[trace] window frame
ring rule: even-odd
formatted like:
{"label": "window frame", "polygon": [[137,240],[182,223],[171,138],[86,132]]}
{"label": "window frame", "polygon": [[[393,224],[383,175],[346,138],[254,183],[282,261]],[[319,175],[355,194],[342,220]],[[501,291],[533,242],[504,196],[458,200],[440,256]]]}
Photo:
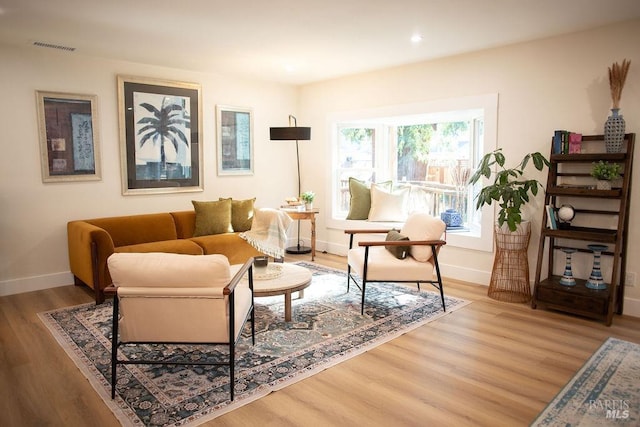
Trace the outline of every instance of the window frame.
{"label": "window frame", "polygon": [[[481,146],[476,146],[471,161],[474,166],[484,154],[497,149],[497,131],[498,93],[446,99],[352,111],[330,113],[327,118],[328,128],[331,144],[328,144],[330,162],[333,173],[327,183],[327,204],[327,212],[331,212],[327,220],[327,228],[341,230],[353,228],[357,222],[357,228],[379,228],[381,223],[345,219],[336,217],[339,194],[334,194],[334,190],[339,188],[338,177],[338,143],[337,134],[339,126],[349,125],[372,127],[374,122],[391,117],[408,117],[414,115],[441,115],[445,117],[453,112],[468,110],[483,110],[484,139]],[[493,228],[495,221],[495,213],[494,206],[484,206],[480,211],[481,219],[478,225],[467,231],[447,232],[447,245],[458,247],[489,252],[493,252]],[[396,181],[395,177],[390,176],[393,156],[385,155],[385,159],[390,160],[384,165],[374,165],[374,169],[386,169],[375,177],[380,181],[390,178]],[[385,144],[385,151],[390,149],[387,138],[378,138],[375,143],[381,146]],[[485,183],[475,185],[473,192],[474,196]],[[402,223],[384,223],[385,226],[398,226]]]}

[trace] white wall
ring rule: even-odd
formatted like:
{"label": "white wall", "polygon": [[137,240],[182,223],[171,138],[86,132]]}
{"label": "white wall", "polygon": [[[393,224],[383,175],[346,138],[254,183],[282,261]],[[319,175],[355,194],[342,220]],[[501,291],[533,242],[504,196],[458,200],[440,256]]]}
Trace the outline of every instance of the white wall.
{"label": "white wall", "polygon": [[[3,97],[0,113],[0,295],[71,283],[66,250],[66,222],[73,219],[190,209],[192,199],[214,199],[219,196],[248,197],[257,196],[259,206],[276,206],[296,191],[294,143],[268,141],[268,126],[287,126],[287,114],[297,114],[299,126],[312,126],[312,141],[301,143],[302,188],[317,191],[316,206],[321,208],[317,234],[319,248],[340,252],[348,242],[342,231],[326,229],[326,181],[331,168],[327,158],[327,117],[329,113],[488,93],[499,93],[498,145],[503,147],[509,159],[518,159],[526,152],[536,150],[548,153],[552,131],[560,128],[590,134],[600,134],[610,108],[607,67],[627,57],[632,62],[621,105],[628,131],[640,133],[640,20],[579,33],[308,85],[300,88],[124,62],[109,61],[31,48],[18,49],[0,46],[0,86]],[[124,197],[121,193],[116,92],[116,74],[198,82],[203,85],[204,123],[204,193]],[[42,184],[41,180],[35,99],[35,90],[97,94],[101,128],[103,180],[99,182]],[[256,175],[249,177],[217,177],[215,162],[215,104],[245,106],[254,108]],[[493,260],[493,254],[449,247],[441,253],[446,275],[480,283],[488,283]],[[633,187],[629,249],[630,269],[640,272],[634,262],[640,255],[639,185]],[[538,248],[541,197],[531,211],[533,227],[529,258],[532,276]],[[640,315],[640,282],[637,287],[628,289],[625,312]],[[640,167],[635,168],[633,180],[639,183]],[[303,236],[308,236],[308,225],[303,223]]]}
{"label": "white wall", "polygon": [[[498,146],[503,148],[508,160],[519,161],[526,152],[540,151],[546,155],[550,152],[550,140],[555,129],[565,129],[586,134],[601,134],[611,106],[607,74],[607,67],[626,58],[631,60],[631,67],[622,96],[621,110],[626,120],[627,132],[640,132],[640,20],[565,36],[525,43],[308,85],[301,89],[301,115],[314,131],[312,144],[305,148],[301,163],[315,165],[304,173],[303,188],[321,191],[316,205],[328,209],[328,200],[322,193],[328,189],[327,179],[331,166],[327,159],[329,141],[327,116],[331,113],[457,97],[494,93],[499,93],[498,132]],[[493,261],[493,254],[448,246],[441,254],[444,275],[478,283],[488,284]],[[629,239],[629,270],[640,272],[634,260],[640,257],[640,220],[637,214],[640,205],[639,186],[635,184],[631,202],[631,217]],[[535,273],[543,199],[541,195],[531,208],[532,234],[529,255],[531,279]],[[318,239],[334,251],[342,251],[349,241],[342,231],[326,229],[326,217],[319,215],[318,220]],[[625,313],[634,311],[640,316],[640,283],[634,288],[628,288]],[[640,167],[634,167],[634,184],[640,182]],[[546,171],[534,176],[546,183]],[[635,161],[640,160],[640,155],[636,149]]]}
{"label": "white wall", "polygon": [[[297,191],[295,169],[288,167],[295,163],[295,148],[290,142],[269,142],[268,126],[288,126],[288,114],[295,113],[299,90],[291,86],[236,79],[224,76],[85,57],[76,54],[29,47],[18,49],[0,45],[0,91],[3,100],[0,104],[0,243],[0,295],[72,283],[72,277],[69,273],[65,224],[70,220],[108,216],[192,209],[191,199],[210,200],[223,196],[246,198],[257,196],[258,206],[279,206],[284,199]],[[119,152],[116,78],[118,74],[194,82],[202,84],[203,112],[204,192],[157,195],[122,196]],[[35,90],[55,91],[97,95],[102,159],[102,181],[42,184]],[[255,172],[253,176],[232,177],[216,175],[215,104],[251,107],[254,113]]]}

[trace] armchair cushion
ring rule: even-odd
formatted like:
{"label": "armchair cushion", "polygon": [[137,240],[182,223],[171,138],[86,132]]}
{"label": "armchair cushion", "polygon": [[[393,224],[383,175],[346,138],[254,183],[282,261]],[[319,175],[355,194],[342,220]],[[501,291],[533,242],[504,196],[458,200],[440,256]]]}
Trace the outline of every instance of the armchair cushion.
{"label": "armchair cushion", "polygon": [[152,252],[150,253],[114,253],[108,259],[108,267],[114,285],[120,287],[183,287],[187,288],[210,287],[224,287],[229,284],[231,278],[229,260],[223,255],[216,254],[210,255],[192,255]]}
{"label": "armchair cushion", "polygon": [[[394,256],[399,259],[405,259],[409,253],[410,247],[408,246],[404,246],[388,245],[384,247]],[[385,241],[409,241],[409,238],[401,234],[396,230],[392,230],[388,232]]]}
{"label": "armchair cushion", "polygon": [[403,187],[393,190],[387,190],[375,184],[371,185],[371,207],[368,218],[369,221],[404,221],[407,215],[410,187]]}
{"label": "armchair cushion", "polygon": [[[367,281],[386,281],[393,282],[425,280],[431,279],[433,274],[433,266],[423,262],[419,262],[411,257],[401,260],[397,258],[388,251],[383,246],[369,247],[367,267]],[[358,276],[363,277],[364,273],[364,247],[359,247],[348,250],[348,264]],[[430,250],[431,246],[424,246]]]}
{"label": "armchair cushion", "polygon": [[[400,233],[406,236],[413,241],[422,241],[437,240],[441,239],[445,231],[446,227],[445,223],[441,219],[431,216],[428,212],[412,213],[407,219],[400,231]],[[410,247],[410,253],[413,258],[420,262],[428,262],[432,256],[432,250],[430,246],[421,246],[418,245]]]}

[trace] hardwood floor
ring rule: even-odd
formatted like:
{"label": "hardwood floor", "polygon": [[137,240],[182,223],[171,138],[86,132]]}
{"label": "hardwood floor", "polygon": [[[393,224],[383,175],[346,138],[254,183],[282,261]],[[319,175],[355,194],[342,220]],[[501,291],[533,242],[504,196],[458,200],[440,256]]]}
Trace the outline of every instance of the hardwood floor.
{"label": "hardwood floor", "polygon": [[[486,287],[445,279],[445,294],[471,300],[471,304],[374,349],[222,416],[206,424],[212,426],[395,426],[434,425],[527,426],[608,336],[613,336],[640,344],[640,319],[616,315],[611,328],[597,322],[550,311],[532,310],[528,305],[497,302],[486,297]],[[72,285],[0,298],[0,426],[106,426],[119,425],[115,417],[37,317],[38,312],[94,301],[91,290]],[[345,269],[345,258],[319,253],[315,261],[328,266]],[[309,255],[289,256],[286,261],[309,260]]]}

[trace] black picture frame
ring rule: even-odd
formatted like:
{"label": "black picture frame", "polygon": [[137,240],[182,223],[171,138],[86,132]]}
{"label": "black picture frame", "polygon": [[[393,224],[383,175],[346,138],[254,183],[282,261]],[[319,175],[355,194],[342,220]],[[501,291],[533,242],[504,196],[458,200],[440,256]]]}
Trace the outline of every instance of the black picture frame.
{"label": "black picture frame", "polygon": [[128,76],[118,76],[118,93],[122,186],[123,195],[186,192],[203,191],[202,180],[202,141],[201,87],[199,84]]}

